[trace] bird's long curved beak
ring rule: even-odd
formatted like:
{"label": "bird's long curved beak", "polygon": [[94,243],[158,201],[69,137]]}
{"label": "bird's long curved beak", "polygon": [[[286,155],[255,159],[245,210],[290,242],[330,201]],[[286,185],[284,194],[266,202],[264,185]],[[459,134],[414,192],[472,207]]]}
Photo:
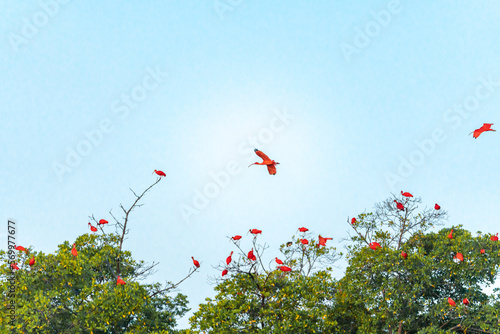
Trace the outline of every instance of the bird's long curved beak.
{"label": "bird's long curved beak", "polygon": [[248,166],[249,167],[255,164],[256,163],[253,163]]}

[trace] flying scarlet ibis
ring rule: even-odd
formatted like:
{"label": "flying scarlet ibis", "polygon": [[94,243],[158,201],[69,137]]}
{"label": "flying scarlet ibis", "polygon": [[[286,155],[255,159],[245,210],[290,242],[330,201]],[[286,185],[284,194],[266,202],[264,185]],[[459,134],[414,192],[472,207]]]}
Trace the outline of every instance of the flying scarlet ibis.
{"label": "flying scarlet ibis", "polygon": [[281,260],[276,257],[275,260],[276,263],[280,265],[283,265],[284,264],[282,260]]}
{"label": "flying scarlet ibis", "polygon": [[452,306],[456,306],[456,304],[454,300],[449,297],[448,300],[449,305]]}
{"label": "flying scarlet ibis", "polygon": [[117,278],[117,285],[125,285],[126,283],[119,275]]}
{"label": "flying scarlet ibis", "polygon": [[485,254],[485,249],[481,249],[480,252],[481,254]]}
{"label": "flying scarlet ibis", "polygon": [[402,250],[401,255],[405,260],[407,258],[408,254],[403,251]]}
{"label": "flying scarlet ibis", "polygon": [[290,272],[292,269],[290,267],[284,266],[280,266],[279,269],[284,272]]}
{"label": "flying scarlet ibis", "polygon": [[249,259],[253,261],[256,261],[256,256],[254,255],[253,248],[252,248],[251,251],[250,250],[247,256],[248,258]]}
{"label": "flying scarlet ibis", "polygon": [[71,251],[72,254],[75,258],[78,254],[78,252],[77,252],[75,244],[73,244],[73,247]]}
{"label": "flying scarlet ibis", "polygon": [[255,229],[251,229],[250,231],[249,229],[249,232],[255,235],[258,234],[262,234],[262,230]]}
{"label": "flying scarlet ibis", "polygon": [[326,246],[326,242],[329,240],[333,240],[333,238],[325,238],[320,235],[319,236],[319,240],[318,245],[325,246]]}
{"label": "flying scarlet ibis", "polygon": [[451,230],[447,237],[450,239],[453,239],[453,231],[454,231],[452,228]]}
{"label": "flying scarlet ibis", "polygon": [[498,241],[499,240],[498,236],[498,232],[496,235],[492,236],[491,236],[490,240],[494,241]]}
{"label": "flying scarlet ibis", "polygon": [[372,250],[376,250],[377,248],[381,248],[380,244],[376,242],[371,242],[369,245],[369,246]]}
{"label": "flying scarlet ibis", "polygon": [[456,259],[460,261],[460,262],[464,261],[464,258],[462,253],[457,253],[454,257],[454,259]]}
{"label": "flying scarlet ibis", "polygon": [[230,256],[228,256],[226,260],[226,264],[229,265],[229,264],[232,260],[233,251],[231,251]]}
{"label": "flying scarlet ibis", "polygon": [[484,123],[482,124],[484,125],[470,133],[469,135],[473,133],[473,138],[476,139],[484,132],[489,131],[497,131],[492,129],[491,130],[491,126],[495,124],[492,123]]}
{"label": "flying scarlet ibis", "polygon": [[192,257],[193,262],[194,266],[196,266],[198,269],[200,266],[200,265],[198,261],[193,258],[195,257]]}
{"label": "flying scarlet ibis", "polygon": [[34,256],[30,259],[29,264],[30,267],[34,265],[35,264],[35,260]]}
{"label": "flying scarlet ibis", "polygon": [[98,224],[99,225],[108,224],[108,221],[104,219],[101,219]]}
{"label": "flying scarlet ibis", "polygon": [[298,229],[300,232],[306,232],[309,230],[307,228],[303,227],[302,227]]}
{"label": "flying scarlet ibis", "polygon": [[242,237],[243,236],[237,235],[235,236],[233,236],[232,239],[236,241],[240,240]]}
{"label": "flying scarlet ibis", "polygon": [[268,169],[268,171],[270,175],[276,175],[276,165],[280,163],[273,161],[265,154],[261,151],[257,149],[254,149],[254,151],[259,157],[263,159],[262,163],[256,162],[248,166],[249,167],[253,165],[266,165]]}
{"label": "flying scarlet ibis", "polygon": [[401,194],[406,197],[413,197],[413,195],[411,193],[407,192],[405,192],[401,191]]}
{"label": "flying scarlet ibis", "polygon": [[353,225],[357,223],[356,217],[355,219],[354,216],[351,220],[351,224]]}
{"label": "flying scarlet ibis", "polygon": [[26,248],[25,248],[22,246],[18,246],[14,248],[19,251],[23,251],[26,252]]}
{"label": "flying scarlet ibis", "polygon": [[310,244],[308,243],[310,242],[306,239],[300,239],[300,242],[304,245]]}
{"label": "flying scarlet ibis", "polygon": [[396,205],[397,209],[402,210],[404,210],[404,207],[402,203],[401,203],[396,200],[393,201],[397,204]]}
{"label": "flying scarlet ibis", "polygon": [[14,270],[19,270],[19,266],[18,268],[17,263],[11,263],[11,268]]}
{"label": "flying scarlet ibis", "polygon": [[463,300],[463,304],[465,305],[469,305],[469,302],[467,298],[466,298],[464,299]]}
{"label": "flying scarlet ibis", "polygon": [[163,177],[161,176],[165,177],[166,175],[163,171],[159,170],[154,170],[153,174],[154,173],[156,173],[158,176]]}
{"label": "flying scarlet ibis", "polygon": [[227,268],[226,270],[225,268],[222,272],[222,277],[224,277],[228,272]]}
{"label": "flying scarlet ibis", "polygon": [[97,230],[96,226],[95,228],[89,221],[88,225],[89,225],[92,232],[96,232]]}

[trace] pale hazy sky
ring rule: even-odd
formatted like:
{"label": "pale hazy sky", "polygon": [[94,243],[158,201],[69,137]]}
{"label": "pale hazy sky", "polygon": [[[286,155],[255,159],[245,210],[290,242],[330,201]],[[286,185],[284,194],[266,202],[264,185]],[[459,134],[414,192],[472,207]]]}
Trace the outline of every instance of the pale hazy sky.
{"label": "pale hazy sky", "polygon": [[[61,1],[30,1],[0,0],[0,204],[2,248],[6,247],[6,218],[17,219],[19,244],[51,253],[60,243],[87,232],[88,214],[111,220],[108,211],[133,202],[129,187],[139,192],[154,181],[153,169],[162,169],[168,176],[145,197],[145,205],[133,213],[126,247],[138,259],[160,262],[154,281],[179,280],[191,268],[191,255],[201,262],[202,270],[180,287],[194,309],[214,292],[206,277],[221,274],[212,268],[232,250],[226,236],[244,234],[243,246],[249,242],[245,234],[250,227],[264,230],[261,239],[269,244],[268,257],[278,255],[277,246],[288,240],[298,227],[305,226],[317,234],[334,237],[335,244],[349,231],[345,220],[402,189],[421,197],[428,206],[438,203],[449,212],[448,226],[460,224],[473,231],[500,232],[498,217],[500,133],[488,132],[475,140],[468,134],[486,122],[500,128],[500,3],[496,1],[411,2],[407,1],[228,1]],[[263,166],[246,167],[259,159],[251,152],[255,146],[280,163],[277,176],[269,176]],[[226,173],[217,186],[212,176]],[[179,322],[185,328],[190,314]]]}

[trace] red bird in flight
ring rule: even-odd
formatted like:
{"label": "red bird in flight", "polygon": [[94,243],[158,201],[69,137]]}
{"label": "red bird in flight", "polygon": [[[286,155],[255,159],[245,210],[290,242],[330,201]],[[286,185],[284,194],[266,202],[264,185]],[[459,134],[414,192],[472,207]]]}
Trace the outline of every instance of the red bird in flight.
{"label": "red bird in flight", "polygon": [[249,232],[255,235],[260,234],[262,234],[262,230],[255,229],[251,229],[250,231],[249,229]]}
{"label": "red bird in flight", "polygon": [[200,266],[199,262],[198,261],[193,258],[195,257],[192,257],[193,263],[198,269]]}
{"label": "red bird in flight", "polygon": [[126,283],[119,275],[117,278],[117,285],[125,285]]}
{"label": "red bird in flight", "polygon": [[397,209],[402,210],[404,210],[404,208],[403,204],[399,202],[396,200],[393,201],[396,203]]}
{"label": "red bird in flight", "polygon": [[74,257],[77,257],[78,253],[76,249],[75,244],[73,244],[73,248],[72,248],[71,252]]}
{"label": "red bird in flight", "polygon": [[275,260],[276,263],[280,265],[283,265],[284,264],[282,260],[281,260],[276,257]]}
{"label": "red bird in flight", "polygon": [[326,246],[326,242],[329,240],[333,240],[333,238],[325,238],[320,235],[319,236],[319,240],[318,245],[325,246]]}
{"label": "red bird in flight", "polygon": [[229,264],[232,260],[233,251],[231,251],[230,256],[228,256],[226,260],[226,264],[229,265]]}
{"label": "red bird in flight", "polygon": [[96,232],[97,230],[96,226],[95,228],[89,221],[88,225],[89,225],[92,232]]}
{"label": "red bird in flight", "polygon": [[309,230],[307,228],[303,227],[302,227],[298,229],[300,232],[306,232]]}
{"label": "red bird in flight", "polygon": [[260,164],[259,162],[255,162],[255,163],[249,165],[249,167],[253,165],[266,165],[268,169],[269,174],[272,175],[276,175],[276,165],[279,164],[279,163],[272,160],[265,154],[261,151],[257,149],[254,149],[255,153],[264,160]]}
{"label": "red bird in flight", "polygon": [[484,125],[470,133],[469,135],[473,133],[473,138],[476,139],[484,132],[489,131],[497,131],[490,128],[494,124],[492,123],[484,123],[482,124]]}
{"label": "red bird in flight", "polygon": [[166,175],[163,171],[159,170],[154,170],[153,174],[154,173],[156,173],[158,176],[163,177],[161,176],[165,177]]}
{"label": "red bird in flight", "polygon": [[401,191],[401,194],[406,197],[413,197],[413,195],[411,193],[407,192],[405,192]]}

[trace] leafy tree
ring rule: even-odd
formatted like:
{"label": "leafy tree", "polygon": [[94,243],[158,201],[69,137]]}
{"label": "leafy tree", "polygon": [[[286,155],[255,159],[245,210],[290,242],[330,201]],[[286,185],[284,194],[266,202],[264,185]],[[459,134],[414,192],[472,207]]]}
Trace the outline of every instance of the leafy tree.
{"label": "leafy tree", "polygon": [[[168,281],[166,287],[159,283],[145,284],[138,283],[153,273],[152,269],[157,265],[134,260],[131,253],[123,249],[123,242],[128,230],[129,216],[146,192],[159,182],[160,178],[140,195],[135,194],[136,201],[127,209],[120,205],[124,213],[122,220],[115,218],[116,233],[106,234],[105,229],[108,224],[99,224],[100,234],[84,234],[76,239],[75,244],[78,254],[75,258],[71,252],[72,245],[67,241],[60,245],[54,254],[46,254],[27,249],[25,253],[14,250],[14,245],[10,246],[8,252],[1,251],[0,282],[4,312],[14,300],[16,317],[12,323],[8,317],[0,317],[0,332],[29,333],[147,333],[155,331],[159,333],[172,333],[178,319],[188,311],[186,296],[179,294],[173,298],[166,294],[179,286]],[[15,256],[20,270],[12,270],[9,263],[9,254]],[[7,296],[12,282],[15,282],[15,297]],[[117,279],[119,275],[125,280],[126,285],[117,285]],[[36,263],[29,267],[29,260],[34,256]],[[197,270],[193,268],[186,278]]]}
{"label": "leafy tree", "polygon": [[[330,274],[332,267],[324,267],[335,262],[337,258],[333,247],[315,245],[310,234],[304,234],[301,239],[307,239],[309,243],[305,246],[299,239],[280,246],[282,265],[278,265],[273,257],[266,266],[262,257],[267,247],[256,244],[257,236],[252,240],[255,260],[249,259],[248,252],[243,251],[238,241],[232,241],[239,251],[238,258],[227,266],[226,263],[217,267],[219,270],[228,269],[228,279],[216,279],[216,288],[217,294],[214,299],[206,298],[207,303],[200,305],[199,311],[190,319],[194,332],[218,333],[329,333],[335,324],[331,319],[330,314],[333,308],[334,282]],[[285,273],[276,267],[287,266],[293,270]]]}
{"label": "leafy tree", "polygon": [[[398,198],[394,196],[375,206],[375,212],[361,214],[351,225],[355,233],[350,239],[352,243],[348,248],[348,267],[338,286],[335,312],[338,325],[337,332],[350,333],[440,333],[462,332],[499,333],[498,314],[498,303],[482,292],[482,285],[493,283],[498,272],[500,244],[481,232],[476,238],[460,226],[451,229],[445,228],[436,233],[425,233],[430,229],[441,224],[446,217],[446,212],[432,208],[417,212],[421,198]],[[404,210],[397,209],[394,201],[402,202]],[[448,298],[452,298],[457,306],[453,307],[448,304]],[[459,252],[464,256],[464,262],[455,258]],[[463,305],[462,300],[468,298],[470,305]]]}

